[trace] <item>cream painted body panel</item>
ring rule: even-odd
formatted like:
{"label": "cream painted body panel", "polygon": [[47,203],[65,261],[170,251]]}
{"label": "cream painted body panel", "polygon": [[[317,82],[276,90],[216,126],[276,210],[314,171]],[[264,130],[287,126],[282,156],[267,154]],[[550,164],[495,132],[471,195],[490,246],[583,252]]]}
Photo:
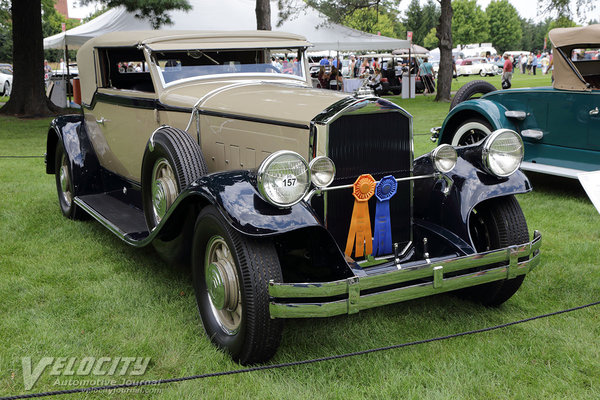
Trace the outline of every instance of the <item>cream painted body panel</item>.
{"label": "cream painted body panel", "polygon": [[[141,168],[143,155],[148,141],[152,133],[159,125],[156,119],[155,111],[151,109],[138,108],[108,103],[98,99],[93,110],[85,110],[87,128],[90,130],[90,138],[101,165],[108,170],[129,180],[139,183],[141,179]],[[155,99],[155,94],[127,90],[99,89],[98,92],[123,97],[129,97]],[[102,119],[106,121],[102,124],[96,122]]]}

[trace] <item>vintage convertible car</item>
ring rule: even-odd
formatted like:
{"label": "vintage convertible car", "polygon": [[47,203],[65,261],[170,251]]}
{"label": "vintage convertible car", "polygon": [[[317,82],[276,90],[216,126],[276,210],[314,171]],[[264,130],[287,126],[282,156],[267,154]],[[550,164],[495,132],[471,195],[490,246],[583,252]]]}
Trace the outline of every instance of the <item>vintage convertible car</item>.
{"label": "vintage convertible car", "polygon": [[[572,178],[576,178],[580,172],[600,170],[600,60],[594,58],[592,50],[600,49],[600,25],[592,25],[584,27],[552,29],[549,34],[553,47],[554,80],[553,87],[525,88],[496,91],[494,86],[484,81],[472,81],[462,87],[456,94],[451,105],[451,110],[445,119],[441,128],[433,128],[432,140],[455,145],[476,143],[496,130],[503,128],[514,130],[520,134],[524,142],[525,154],[521,168],[525,170]],[[485,94],[476,100],[470,98]]]}
{"label": "vintage convertible car", "polygon": [[[517,291],[526,273],[539,263],[540,234],[535,232],[531,241],[525,219],[514,194],[531,191],[530,183],[518,169],[522,156],[522,143],[517,133],[499,129],[480,145],[461,147],[439,146],[431,153],[413,160],[411,115],[393,103],[376,97],[360,97],[312,88],[304,51],[311,45],[300,36],[275,32],[246,32],[150,31],[107,34],[88,41],[78,52],[83,114],[57,117],[52,123],[47,138],[47,173],[54,174],[62,214],[76,220],[89,214],[129,245],[140,247],[153,245],[167,261],[190,263],[200,316],[209,338],[243,364],[267,361],[278,348],[284,318],[321,317],[354,313],[368,308],[460,289],[464,294],[488,305],[502,304]],[[271,54],[284,54],[295,61],[292,69],[281,71],[270,64]]]}

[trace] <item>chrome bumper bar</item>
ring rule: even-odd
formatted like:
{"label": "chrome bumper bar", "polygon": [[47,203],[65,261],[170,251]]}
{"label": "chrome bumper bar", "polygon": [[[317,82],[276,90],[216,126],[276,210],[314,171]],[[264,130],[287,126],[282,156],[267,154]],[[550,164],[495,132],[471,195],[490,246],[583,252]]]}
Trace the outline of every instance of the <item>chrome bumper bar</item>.
{"label": "chrome bumper bar", "polygon": [[[540,233],[535,230],[532,242],[496,250],[431,263],[425,261],[420,265],[372,276],[354,277],[336,281],[317,283],[283,283],[269,282],[269,293],[272,298],[270,313],[272,318],[300,318],[323,317],[356,313],[361,310],[451,291],[500,280],[511,279],[529,272],[539,264],[539,251],[542,242]],[[427,281],[392,289],[376,289],[418,280]],[[317,302],[310,302],[310,298],[347,297],[340,300]],[[483,268],[475,272],[459,273],[474,268]],[[361,295],[361,291],[367,290],[371,293]],[[293,299],[302,299],[304,302],[293,302]],[[451,277],[444,276],[452,273]]]}

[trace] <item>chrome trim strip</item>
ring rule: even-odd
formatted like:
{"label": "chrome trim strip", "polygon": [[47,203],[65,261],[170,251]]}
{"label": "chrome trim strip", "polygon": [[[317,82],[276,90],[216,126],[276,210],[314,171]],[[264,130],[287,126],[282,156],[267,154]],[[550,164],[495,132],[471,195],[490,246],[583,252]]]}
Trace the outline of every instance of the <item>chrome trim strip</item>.
{"label": "chrome trim strip", "polygon": [[[352,188],[354,184],[346,184],[348,185],[332,186],[330,187],[316,188],[312,190],[304,197],[304,201],[309,202],[314,195],[322,194],[320,193],[336,190]],[[396,182],[407,181],[412,181],[420,179],[435,178],[441,174],[429,174],[431,175],[413,176],[406,177],[400,178],[395,178]],[[380,181],[375,181],[376,184]]]}

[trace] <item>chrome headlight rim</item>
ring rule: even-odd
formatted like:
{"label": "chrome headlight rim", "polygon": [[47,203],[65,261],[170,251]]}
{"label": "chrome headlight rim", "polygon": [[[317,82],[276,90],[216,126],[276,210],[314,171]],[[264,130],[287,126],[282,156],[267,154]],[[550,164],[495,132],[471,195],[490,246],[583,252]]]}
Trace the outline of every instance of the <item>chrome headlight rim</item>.
{"label": "chrome headlight rim", "polygon": [[[431,160],[436,171],[442,173],[447,173],[453,170],[457,163],[458,155],[455,148],[449,144],[441,144],[434,149],[431,153]],[[442,158],[441,154],[450,150],[453,155],[451,160],[453,165],[449,168],[446,168],[440,165],[438,161],[444,160],[448,160],[448,158]]]}
{"label": "chrome headlight rim", "polygon": [[[523,141],[521,137],[518,133],[513,130],[505,128],[500,129],[496,130],[483,141],[482,148],[482,162],[484,167],[487,172],[497,177],[505,178],[510,176],[514,174],[520,167],[524,157],[524,147]],[[495,171],[493,167],[490,162],[491,149],[494,142],[499,136],[506,133],[509,133],[516,137],[520,145],[521,149],[521,156],[519,161],[514,169],[510,173],[506,172],[506,173]]]}
{"label": "chrome headlight rim", "polygon": [[[313,159],[309,164],[309,168],[311,176],[311,181],[314,186],[318,188],[324,188],[330,186],[333,182],[335,178],[336,170],[335,164],[331,158],[324,156],[318,156]],[[326,160],[330,164],[332,168],[331,175],[331,179],[325,185],[315,181],[315,177],[316,175],[313,169],[314,169],[315,165],[324,160]]]}
{"label": "chrome headlight rim", "polygon": [[[279,208],[289,208],[303,200],[309,191],[311,186],[311,173],[309,165],[301,155],[291,150],[280,150],[269,155],[260,165],[257,171],[257,187],[261,197],[269,203]],[[304,165],[307,175],[307,179],[308,183],[301,196],[299,196],[295,201],[284,203],[276,201],[269,196],[265,187],[265,174],[274,160],[285,155],[291,155],[298,158]]]}

